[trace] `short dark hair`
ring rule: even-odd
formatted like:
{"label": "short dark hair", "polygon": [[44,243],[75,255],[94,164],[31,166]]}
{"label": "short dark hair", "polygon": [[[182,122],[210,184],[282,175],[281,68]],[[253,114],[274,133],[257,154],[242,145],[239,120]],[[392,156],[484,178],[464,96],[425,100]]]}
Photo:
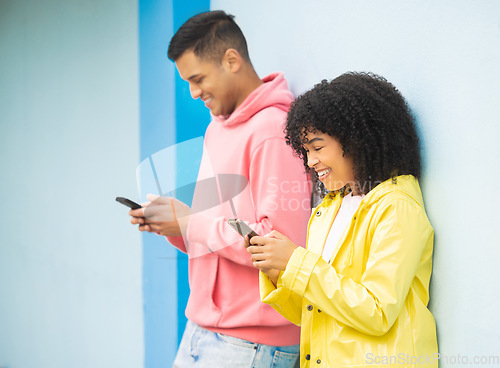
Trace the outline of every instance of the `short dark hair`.
{"label": "short dark hair", "polygon": [[175,62],[186,50],[192,50],[196,56],[202,59],[220,63],[227,49],[232,48],[236,50],[242,57],[245,61],[250,61],[248,51],[246,40],[241,30],[234,20],[234,16],[226,14],[224,11],[209,11],[194,16],[185,22],[179,29],[172,38],[168,50],[168,58]]}
{"label": "short dark hair", "polygon": [[312,89],[300,96],[294,101],[288,114],[285,130],[287,142],[304,162],[307,171],[316,179],[316,173],[307,166],[307,155],[303,146],[307,132],[322,132],[336,138],[342,146],[345,155],[353,160],[355,178],[359,186],[358,190],[364,194],[383,181],[401,175],[412,175],[419,179],[421,172],[421,160],[418,137],[415,129],[414,120],[407,103],[399,91],[383,77],[370,73],[357,73],[351,72],[342,75],[330,82],[324,80]]}

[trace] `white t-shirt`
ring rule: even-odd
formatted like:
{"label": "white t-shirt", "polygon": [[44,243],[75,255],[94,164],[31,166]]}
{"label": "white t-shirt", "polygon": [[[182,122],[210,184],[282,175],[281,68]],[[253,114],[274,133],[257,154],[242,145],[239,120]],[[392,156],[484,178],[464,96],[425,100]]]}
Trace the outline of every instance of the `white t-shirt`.
{"label": "white t-shirt", "polygon": [[358,208],[365,195],[357,196],[353,196],[351,193],[343,198],[340,208],[330,230],[322,253],[322,257],[325,261],[329,262],[333,255],[338,251],[339,241],[343,234],[346,230],[354,214]]}

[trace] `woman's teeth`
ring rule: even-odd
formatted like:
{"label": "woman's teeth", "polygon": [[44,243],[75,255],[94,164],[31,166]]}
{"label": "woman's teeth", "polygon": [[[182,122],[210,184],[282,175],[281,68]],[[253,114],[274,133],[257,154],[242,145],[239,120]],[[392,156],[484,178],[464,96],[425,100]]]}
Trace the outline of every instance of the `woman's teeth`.
{"label": "woman's teeth", "polygon": [[319,171],[318,174],[319,179],[323,179],[321,178],[325,176],[332,170],[330,169],[324,169],[326,170]]}

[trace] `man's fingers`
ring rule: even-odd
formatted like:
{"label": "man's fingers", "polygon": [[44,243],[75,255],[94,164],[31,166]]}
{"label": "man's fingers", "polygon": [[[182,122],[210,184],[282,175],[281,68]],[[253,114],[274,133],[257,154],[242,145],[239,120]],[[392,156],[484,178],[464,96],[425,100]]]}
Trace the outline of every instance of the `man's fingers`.
{"label": "man's fingers", "polygon": [[156,200],[156,199],[160,197],[160,196],[153,194],[150,193],[146,195],[146,197],[148,200],[148,201],[152,202]]}
{"label": "man's fingers", "polygon": [[131,224],[135,225],[138,224],[144,224],[144,218],[140,217],[132,217],[130,220]]}
{"label": "man's fingers", "polygon": [[174,202],[174,198],[170,198],[171,201],[170,202],[173,214],[173,220],[177,219],[175,207]]}
{"label": "man's fingers", "polygon": [[144,208],[138,208],[140,209],[130,210],[129,212],[129,216],[136,217],[144,217]]}
{"label": "man's fingers", "polygon": [[159,231],[160,230],[160,226],[157,224],[150,224],[152,223],[148,224],[149,228],[148,232],[155,232],[155,233]]}
{"label": "man's fingers", "polygon": [[144,213],[144,217],[151,221],[156,222],[166,222],[175,221],[175,212],[176,211],[172,212],[173,208],[170,201],[166,204],[153,203],[153,204],[145,209]]}

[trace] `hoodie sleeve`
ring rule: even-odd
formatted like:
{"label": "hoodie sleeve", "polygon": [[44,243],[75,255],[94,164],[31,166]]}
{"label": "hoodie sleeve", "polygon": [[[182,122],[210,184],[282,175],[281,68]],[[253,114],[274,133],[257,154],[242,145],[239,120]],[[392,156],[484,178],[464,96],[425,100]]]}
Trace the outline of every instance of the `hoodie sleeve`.
{"label": "hoodie sleeve", "polygon": [[184,240],[182,236],[178,236],[174,237],[173,236],[171,237],[166,237],[167,241],[179,250],[184,253],[188,253],[187,252]]}
{"label": "hoodie sleeve", "polygon": [[[301,162],[295,157],[283,138],[279,137],[271,137],[261,142],[255,149],[250,158],[248,178],[256,221],[247,224],[261,236],[275,230],[287,235],[295,244],[305,246],[307,224],[310,214],[310,185]],[[206,245],[204,252],[216,252],[220,256],[231,260],[237,263],[253,267],[250,257],[244,246],[244,240],[226,224],[227,219],[223,217],[212,219],[202,214],[196,214],[190,221],[188,231],[189,244]]]}
{"label": "hoodie sleeve", "polygon": [[307,225],[311,212],[311,187],[302,163],[293,153],[290,147],[286,145],[284,138],[269,138],[259,146],[251,159],[250,172],[250,186],[256,212],[256,224],[249,224],[259,235],[267,235],[271,230],[276,230],[287,236],[296,244],[304,247],[306,240]]}

